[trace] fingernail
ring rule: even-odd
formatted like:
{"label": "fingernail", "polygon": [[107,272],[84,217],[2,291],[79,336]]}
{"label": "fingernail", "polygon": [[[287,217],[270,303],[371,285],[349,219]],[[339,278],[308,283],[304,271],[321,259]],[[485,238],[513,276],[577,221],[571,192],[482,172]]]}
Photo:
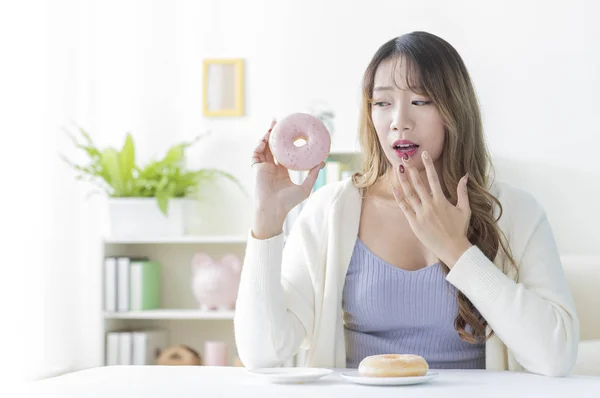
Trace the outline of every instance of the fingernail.
{"label": "fingernail", "polygon": [[428,159],[429,157],[427,150],[426,152],[425,150],[422,154],[424,159]]}
{"label": "fingernail", "polygon": [[394,188],[392,190],[394,195],[397,196],[398,196],[398,191],[396,187],[392,187]]}
{"label": "fingernail", "polygon": [[400,165],[399,168],[400,173],[404,173],[405,171],[405,169],[403,165]]}
{"label": "fingernail", "polygon": [[407,153],[404,153],[403,158],[403,159],[407,161],[408,159],[409,161],[409,157]]}

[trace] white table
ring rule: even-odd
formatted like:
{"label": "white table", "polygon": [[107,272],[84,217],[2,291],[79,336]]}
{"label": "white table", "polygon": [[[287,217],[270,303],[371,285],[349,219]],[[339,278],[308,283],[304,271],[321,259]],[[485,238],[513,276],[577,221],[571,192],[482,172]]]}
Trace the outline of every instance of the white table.
{"label": "white table", "polygon": [[437,378],[425,384],[406,386],[366,386],[349,383],[338,374],[345,369],[340,369],[314,383],[302,384],[271,384],[247,374],[245,368],[225,367],[133,366],[111,366],[84,370],[37,382],[29,385],[26,397],[84,397],[88,398],[105,397],[178,397],[193,397],[197,398],[224,397],[258,398],[279,397],[327,398],[334,397],[350,398],[354,397],[395,398],[425,397],[464,398],[468,397],[487,398],[497,397],[502,398],[536,397],[551,398],[600,398],[600,377],[572,376],[564,378],[554,378],[525,373],[483,371],[452,371],[440,370]]}

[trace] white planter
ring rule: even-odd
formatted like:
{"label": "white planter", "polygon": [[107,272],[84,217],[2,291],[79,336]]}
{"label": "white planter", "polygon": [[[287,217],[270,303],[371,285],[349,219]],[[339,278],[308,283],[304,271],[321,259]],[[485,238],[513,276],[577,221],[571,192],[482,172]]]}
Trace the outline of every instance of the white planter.
{"label": "white planter", "polygon": [[189,213],[192,201],[187,199],[169,199],[168,214],[166,217],[161,211],[155,198],[109,198],[110,233],[112,238],[133,238],[164,237],[172,237],[185,235],[187,229],[186,220],[189,219]]}

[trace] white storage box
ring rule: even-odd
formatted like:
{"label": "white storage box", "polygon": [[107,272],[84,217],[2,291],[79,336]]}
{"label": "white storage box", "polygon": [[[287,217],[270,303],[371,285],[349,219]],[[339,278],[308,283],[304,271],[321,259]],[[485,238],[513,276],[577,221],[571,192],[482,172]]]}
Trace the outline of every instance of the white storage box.
{"label": "white storage box", "polygon": [[113,238],[124,238],[175,237],[185,235],[187,230],[186,220],[190,219],[189,213],[192,208],[192,201],[188,199],[170,199],[168,206],[167,217],[160,210],[156,198],[109,198],[110,236]]}

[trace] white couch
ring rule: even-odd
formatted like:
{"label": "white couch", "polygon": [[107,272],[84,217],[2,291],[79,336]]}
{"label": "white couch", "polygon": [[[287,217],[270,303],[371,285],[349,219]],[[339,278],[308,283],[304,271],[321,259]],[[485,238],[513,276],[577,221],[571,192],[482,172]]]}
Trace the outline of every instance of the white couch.
{"label": "white couch", "polygon": [[600,256],[562,255],[562,260],[564,272],[574,298],[581,325],[579,352],[573,374],[600,376]]}

